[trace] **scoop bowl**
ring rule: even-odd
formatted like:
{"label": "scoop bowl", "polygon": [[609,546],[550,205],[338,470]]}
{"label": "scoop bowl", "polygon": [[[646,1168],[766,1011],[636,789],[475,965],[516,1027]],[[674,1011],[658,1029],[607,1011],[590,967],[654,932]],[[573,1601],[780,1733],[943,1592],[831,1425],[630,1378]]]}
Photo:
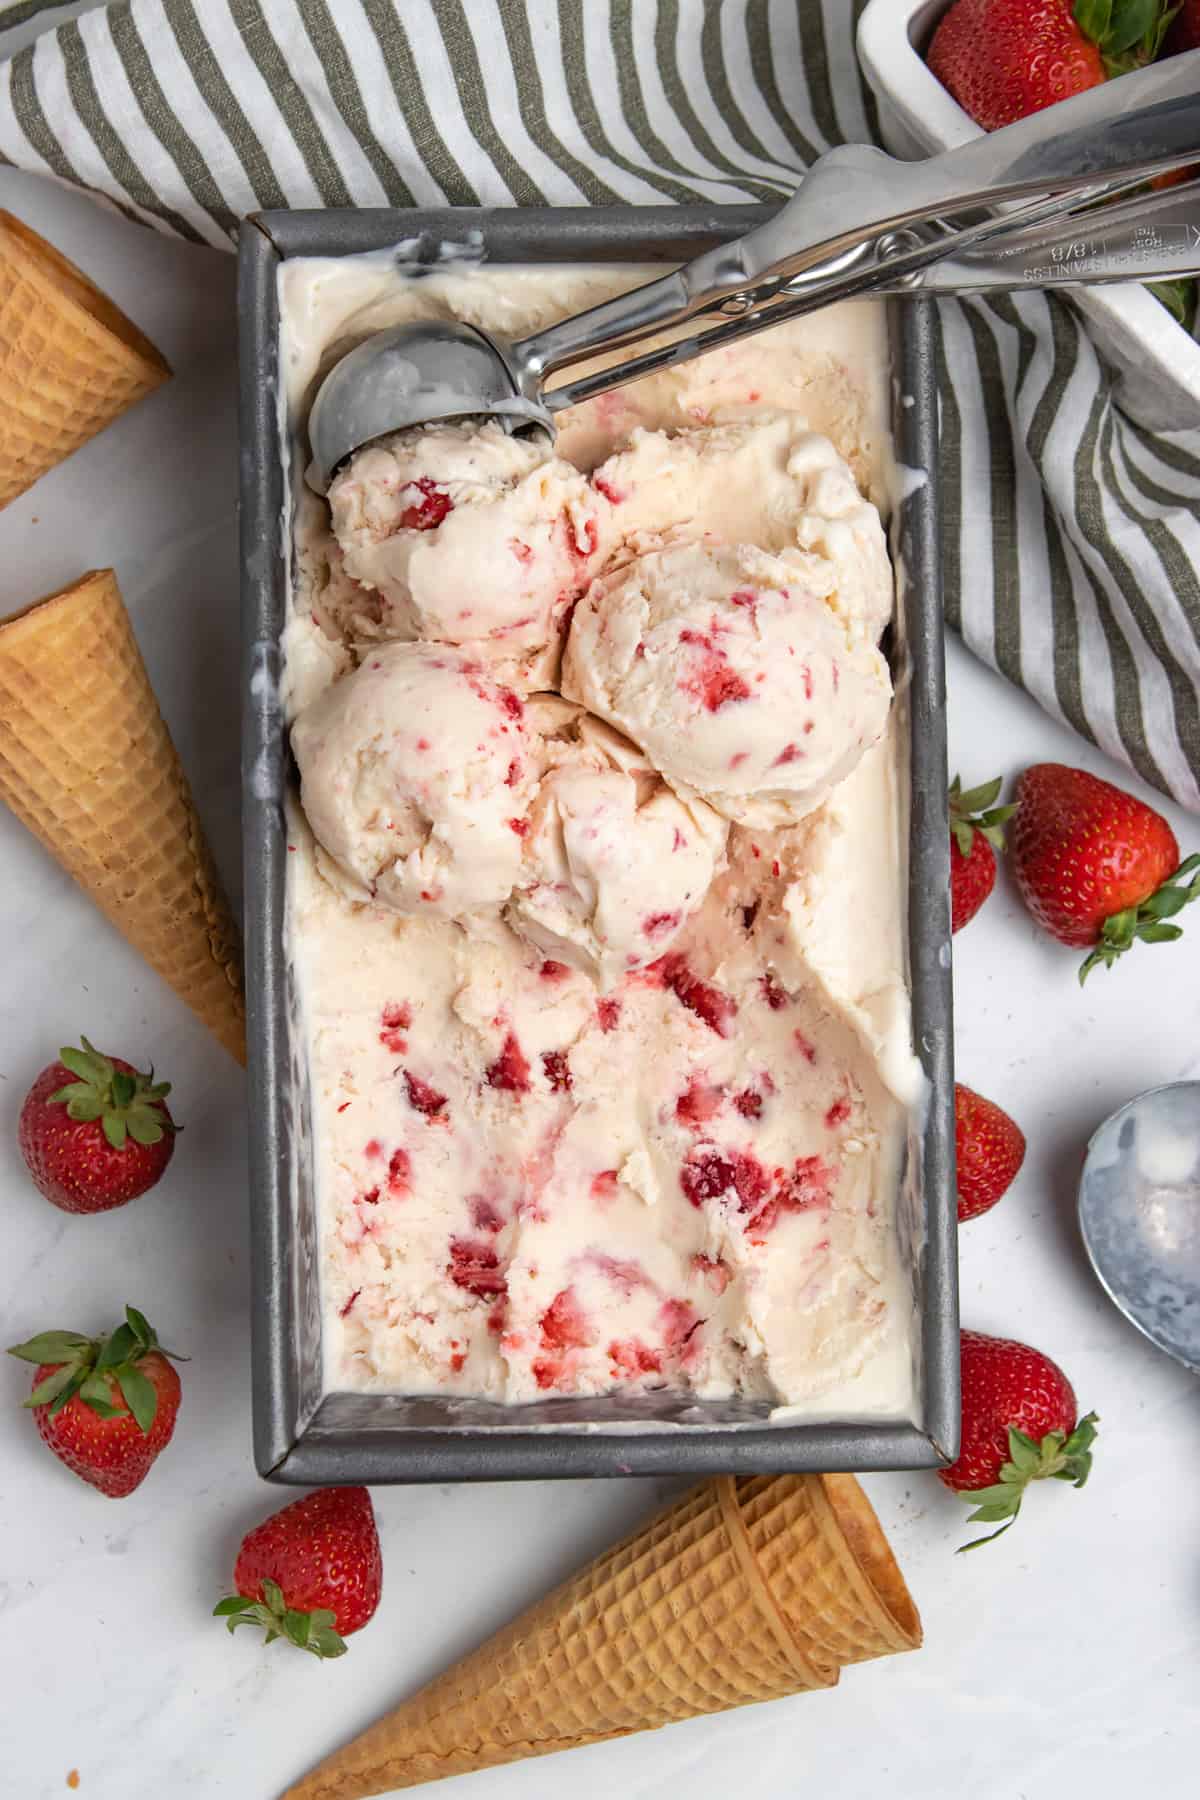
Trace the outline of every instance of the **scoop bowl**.
{"label": "scoop bowl", "polygon": [[1169,1084],[1141,1094],[1107,1119],[1090,1140],[1080,1185],[1077,1209],[1085,1247],[1099,1281],[1120,1311],[1159,1349],[1200,1374],[1200,1081]]}
{"label": "scoop bowl", "polygon": [[464,417],[493,418],[511,432],[536,429],[554,432],[549,412],[541,403],[522,394],[501,346],[478,329],[454,321],[424,321],[377,332],[346,355],[328,373],[313,403],[308,424],[312,459],[307,478],[311,487],[324,495],[339,466],[364,445],[385,435],[424,424]]}

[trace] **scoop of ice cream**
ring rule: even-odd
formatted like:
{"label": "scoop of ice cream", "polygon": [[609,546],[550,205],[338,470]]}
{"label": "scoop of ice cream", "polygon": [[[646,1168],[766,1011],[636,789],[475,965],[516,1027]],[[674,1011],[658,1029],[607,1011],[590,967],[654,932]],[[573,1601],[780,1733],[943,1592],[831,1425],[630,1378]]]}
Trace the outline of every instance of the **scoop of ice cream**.
{"label": "scoop of ice cream", "polygon": [[728,824],[701,801],[681,799],[653,770],[642,753],[600,721],[575,713],[542,747],[543,775],[530,808],[520,879],[506,913],[508,922],[547,956],[595,975],[605,987],[661,956],[703,902],[723,854]]}
{"label": "scoop of ice cream", "polygon": [[292,744],[301,775],[301,800],[315,836],[355,896],[404,913],[457,917],[505,902],[519,871],[533,769],[522,701],[470,658],[445,645],[382,645],[299,714],[292,728]]}
{"label": "scoop of ice cream", "polygon": [[579,471],[554,455],[544,440],[509,436],[498,424],[449,424],[397,433],[361,449],[334,479],[327,495],[347,574],[382,595],[386,635],[458,643],[481,640],[509,655],[553,642],[570,604],[597,565],[608,507]]}
{"label": "scoop of ice cream", "polygon": [[597,578],[575,611],[564,660],[562,691],[612,723],[637,743],[671,784],[698,794],[730,820],[762,827],[788,824],[815,808],[849,772],[885,727],[891,691],[887,665],[872,643],[848,627],[826,600],[823,558],[795,549],[772,556],[748,545],[715,545],[693,541],[666,541]]}
{"label": "scoop of ice cream", "polygon": [[627,446],[610,456],[592,475],[594,487],[612,506],[614,524],[623,537],[661,528],[665,520],[711,542],[749,542],[774,553],[794,546],[812,552],[828,566],[812,571],[812,585],[822,584],[826,601],[848,622],[876,640],[891,614],[893,583],[882,526],[877,508],[861,496],[851,470],[829,439],[812,430],[794,413],[778,413],[676,432],[635,429]]}
{"label": "scoop of ice cream", "polygon": [[[888,424],[893,406],[887,345],[887,308],[876,300],[865,299],[828,306],[772,329],[769,337],[747,337],[689,362],[672,364],[637,381],[566,408],[556,416],[558,453],[582,467],[595,470],[637,426],[666,431],[688,431],[720,421],[789,412],[832,441],[853,470],[862,492],[879,503],[889,499],[891,448]],[[502,328],[510,337],[522,336],[526,322],[507,316]],[[505,314],[512,314],[508,290],[504,295]],[[740,541],[750,535],[740,531],[733,535]]]}

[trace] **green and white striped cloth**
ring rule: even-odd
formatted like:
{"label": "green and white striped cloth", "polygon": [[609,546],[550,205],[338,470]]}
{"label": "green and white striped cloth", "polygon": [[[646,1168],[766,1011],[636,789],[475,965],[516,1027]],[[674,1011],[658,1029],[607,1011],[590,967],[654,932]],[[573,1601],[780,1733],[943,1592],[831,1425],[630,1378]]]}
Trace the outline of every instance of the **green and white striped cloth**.
{"label": "green and white striped cloth", "polygon": [[[0,159],[87,189],[141,222],[198,242],[230,248],[240,216],[260,208],[363,205],[518,205],[766,199],[787,195],[804,167],[831,144],[873,136],[873,112],[853,55],[859,0],[129,0],[101,7],[50,7],[30,0],[0,13]],[[1188,806],[1200,808],[1200,431],[1149,434],[1115,408],[1107,375],[1069,302],[1039,295],[941,305],[947,613],[970,647],[1071,725]]]}

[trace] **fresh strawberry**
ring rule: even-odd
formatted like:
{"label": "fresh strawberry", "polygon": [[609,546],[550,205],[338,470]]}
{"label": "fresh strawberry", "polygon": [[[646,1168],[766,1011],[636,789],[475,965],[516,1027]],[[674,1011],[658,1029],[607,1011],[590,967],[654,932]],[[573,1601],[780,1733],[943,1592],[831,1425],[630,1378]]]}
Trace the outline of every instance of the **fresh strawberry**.
{"label": "fresh strawberry", "polygon": [[245,1535],[235,1564],[234,1583],[238,1595],[218,1602],[213,1615],[226,1617],[230,1632],[246,1622],[265,1628],[267,1644],[281,1637],[323,1659],[345,1654],[344,1638],[368,1624],[379,1604],[382,1579],[381,1552],[370,1495],[363,1486],[322,1488],[282,1508]]}
{"label": "fresh strawberry", "polygon": [[955,1084],[955,1104],[958,1218],[962,1223],[990,1210],[1009,1188],[1023,1164],[1026,1147],[1025,1137],[1014,1121],[998,1106],[962,1084]]}
{"label": "fresh strawberry", "polygon": [[180,1378],[143,1313],[127,1306],[125,1321],[105,1339],[91,1339],[71,1331],[49,1331],[10,1349],[9,1354],[38,1365],[31,1394],[24,1404],[33,1410],[39,1433],[56,1456],[79,1477],[110,1497],[124,1497],[138,1487],[173,1434],[181,1396]]}
{"label": "fresh strawberry", "polygon": [[1200,47],[1200,0],[1182,0],[1177,9],[1163,48],[1163,54],[1170,55],[1181,53],[1187,50]]}
{"label": "fresh strawberry", "polygon": [[985,130],[995,130],[1155,58],[1174,14],[1170,0],[1067,0],[954,0],[937,26],[927,56],[929,66],[963,108]]}
{"label": "fresh strawberry", "polygon": [[1200,856],[1193,855],[1180,865],[1178,844],[1168,823],[1151,807],[1097,776],[1059,764],[1036,764],[1024,772],[1017,785],[1018,808],[1012,830],[1012,864],[1020,891],[1035,919],[1057,940],[1074,947],[1094,947],[1080,969],[1081,983],[1098,963],[1109,967],[1138,940],[1149,943],[1170,941],[1182,935],[1180,927],[1168,921],[1200,893]]}
{"label": "fresh strawberry", "polygon": [[962,1424],[960,1455],[954,1464],[938,1472],[941,1480],[975,1506],[969,1522],[1002,1523],[998,1531],[960,1547],[968,1550],[1003,1534],[1015,1520],[1029,1482],[1045,1478],[1064,1480],[1082,1488],[1089,1474],[1098,1418],[1093,1412],[1079,1421],[1075,1394],[1063,1371],[1044,1354],[1022,1343],[965,1330],[961,1334]]}
{"label": "fresh strawberry", "polygon": [[996,806],[1002,783],[1000,777],[967,792],[962,791],[960,778],[956,776],[949,789],[952,932],[956,933],[973,918],[992,891],[996,874],[995,852],[1004,848],[1004,825],[1015,809],[1011,806]]}
{"label": "fresh strawberry", "polygon": [[96,1213],[119,1207],[156,1185],[173,1155],[176,1128],[164,1101],[171,1088],[121,1059],[102,1055],[83,1037],[81,1049],[63,1047],[59,1060],[41,1071],[24,1101],[19,1122],[19,1145],[35,1184],[53,1204],[71,1213]]}

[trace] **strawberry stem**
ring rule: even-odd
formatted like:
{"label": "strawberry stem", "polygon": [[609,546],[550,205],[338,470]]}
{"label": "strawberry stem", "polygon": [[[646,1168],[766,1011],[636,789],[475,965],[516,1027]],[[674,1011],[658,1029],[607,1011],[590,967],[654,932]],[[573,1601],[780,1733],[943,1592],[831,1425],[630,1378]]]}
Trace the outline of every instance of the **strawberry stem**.
{"label": "strawberry stem", "polygon": [[1186,279],[1146,283],[1147,288],[1179,324],[1189,331],[1193,330],[1197,309],[1198,286],[1196,280]]}
{"label": "strawberry stem", "polygon": [[1032,1481],[1048,1478],[1069,1481],[1078,1489],[1085,1485],[1092,1467],[1092,1447],[1097,1435],[1098,1415],[1088,1412],[1069,1435],[1061,1431],[1050,1431],[1038,1443],[1015,1427],[1008,1429],[1009,1460],[1002,1465],[996,1484],[980,1489],[963,1492],[960,1497],[975,1508],[967,1522],[999,1523],[999,1529],[959,1547],[959,1554],[993,1541],[1011,1528],[1019,1513],[1026,1490]]}
{"label": "strawberry stem", "polygon": [[1003,785],[1000,777],[966,791],[962,790],[960,777],[956,775],[948,791],[950,829],[961,855],[969,856],[976,831],[998,851],[1004,850],[1004,826],[1017,809],[1015,805],[995,805]]}
{"label": "strawberry stem", "polygon": [[1179,9],[1179,4],[1167,4],[1165,0],[1075,0],[1073,16],[1082,33],[1099,47],[1107,75],[1111,78],[1143,66],[1157,58],[1167,33]]}
{"label": "strawberry stem", "polygon": [[265,1632],[265,1644],[282,1638],[322,1660],[344,1655],[348,1647],[335,1628],[335,1613],[327,1608],[304,1613],[289,1608],[277,1583],[266,1577],[261,1583],[262,1599],[239,1595],[223,1598],[214,1608],[213,1616],[225,1618],[231,1635],[242,1624],[258,1624]]}
{"label": "strawberry stem", "polygon": [[137,1145],[150,1146],[159,1142],[165,1133],[177,1130],[162,1104],[172,1084],[154,1081],[153,1068],[148,1072],[118,1070],[110,1058],[97,1051],[85,1036],[81,1039],[82,1049],[67,1046],[60,1049],[59,1060],[76,1079],[55,1091],[49,1098],[49,1104],[65,1104],[69,1117],[78,1122],[99,1121],[107,1143],[115,1150],[122,1151],[130,1137]]}
{"label": "strawberry stem", "polygon": [[[176,1360],[186,1360],[160,1346],[156,1332],[139,1310],[127,1305],[125,1321],[104,1339],[90,1339],[77,1333],[52,1329],[8,1350],[8,1354],[36,1365],[55,1365],[22,1404],[28,1409],[47,1404],[54,1417],[76,1396],[103,1420],[131,1414],[144,1436],[151,1430],[157,1411],[157,1390],[138,1364],[152,1350]],[[113,1382],[124,1403],[118,1406],[113,1400]]]}
{"label": "strawberry stem", "polygon": [[1168,922],[1188,904],[1200,897],[1200,853],[1187,858],[1159,888],[1136,906],[1124,909],[1105,920],[1096,946],[1085,959],[1078,973],[1081,986],[1095,967],[1102,965],[1109,968],[1137,942],[1153,943],[1173,941],[1182,936],[1182,927]]}

